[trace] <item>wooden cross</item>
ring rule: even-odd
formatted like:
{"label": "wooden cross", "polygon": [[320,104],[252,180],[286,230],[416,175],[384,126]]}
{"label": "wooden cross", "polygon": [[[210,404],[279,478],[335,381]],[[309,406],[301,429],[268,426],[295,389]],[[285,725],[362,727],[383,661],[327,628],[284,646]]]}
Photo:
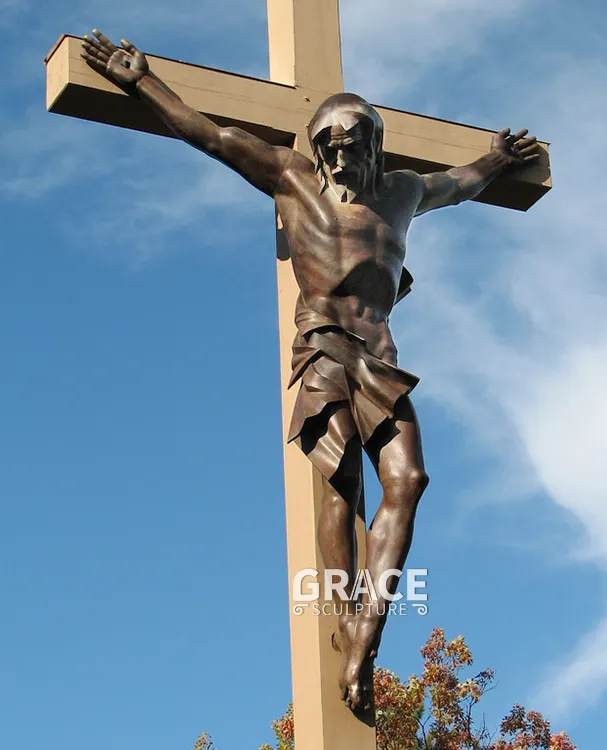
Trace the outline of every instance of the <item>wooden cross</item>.
{"label": "wooden cross", "polygon": [[[147,56],[151,69],[189,105],[221,125],[236,125],[272,143],[294,147],[311,157],[306,127],[317,107],[329,95],[343,90],[338,0],[267,0],[271,81],[266,81],[159,57]],[[301,616],[294,615],[291,601],[291,646],[293,697],[298,750],[374,750],[375,731],[358,721],[341,702],[337,685],[341,658],[331,647],[331,635],[337,627],[332,616],[315,616],[309,607]],[[80,57],[81,39],[63,35],[47,56],[47,108],[52,112],[167,136],[172,135],[151,109],[131,98],[88,67]],[[424,173],[470,163],[488,151],[492,133],[486,130],[376,106],[385,123],[386,170],[409,168]],[[287,445],[284,456],[289,581],[299,571],[309,567],[322,572],[323,567],[315,536],[321,503],[322,483],[320,475],[296,445]],[[295,332],[293,317],[298,290],[288,258],[288,248],[278,231],[278,283],[283,425],[286,436],[297,389],[286,390],[290,374],[291,345]],[[538,163],[529,170],[496,180],[476,200],[525,211],[551,188],[547,146],[542,142]],[[357,524],[360,558],[364,562],[364,519],[361,514]]]}

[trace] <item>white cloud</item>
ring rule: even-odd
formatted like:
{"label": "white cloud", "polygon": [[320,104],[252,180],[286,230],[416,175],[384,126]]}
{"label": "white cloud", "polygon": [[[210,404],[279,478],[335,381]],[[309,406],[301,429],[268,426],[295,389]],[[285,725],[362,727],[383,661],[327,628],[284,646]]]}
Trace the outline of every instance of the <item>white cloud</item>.
{"label": "white cloud", "polygon": [[[501,461],[500,474],[511,479],[501,494],[516,498],[541,488],[573,518],[570,555],[583,532],[586,556],[602,567],[607,559],[607,478],[600,448],[607,444],[602,383],[607,382],[607,251],[607,188],[603,177],[607,71],[601,60],[589,58],[574,62],[551,52],[552,70],[540,80],[519,77],[520,95],[514,114],[528,113],[539,131],[556,135],[560,141],[554,147],[555,190],[526,216],[473,207],[455,209],[437,221],[423,219],[414,233],[412,262],[417,280],[414,294],[402,304],[402,325],[407,321],[407,340],[401,348],[416,361],[412,369],[423,376],[421,392],[445,405],[488,452]],[[205,213],[220,208],[230,215],[253,215],[263,198],[229,171],[180,145],[144,136],[112,135],[86,124],[46,116],[42,112],[7,130],[0,141],[0,157],[4,161],[3,193],[35,200],[61,188],[89,190],[97,196],[86,222],[72,223],[70,232],[90,237],[102,247],[108,237],[120,235],[133,250],[129,263],[139,264],[169,247],[169,233],[197,222],[203,227]],[[531,11],[521,0],[488,3],[482,0],[413,0],[402,4],[378,0],[371,15],[367,0],[341,0],[347,84],[375,101],[420,84],[439,66],[481,56],[492,33]],[[62,17],[77,33],[92,24],[130,35],[144,47],[148,36],[160,28],[208,39],[220,21],[224,30],[254,17],[259,4],[249,2],[216,15],[214,4],[181,0],[167,15],[165,3],[157,2],[128,6],[113,0],[100,9],[87,2]],[[607,620],[579,646],[540,693],[540,699],[552,712],[572,708],[582,679],[590,679],[598,696],[607,683]],[[496,260],[477,271],[480,288],[473,292],[459,282],[467,243],[475,243],[465,226],[478,227],[480,211],[488,212],[483,236]],[[486,108],[469,106],[470,116],[486,117]],[[37,45],[49,32],[40,27],[35,34]]]}
{"label": "white cloud", "polygon": [[195,241],[190,234],[185,241],[188,246],[209,245],[210,237],[216,238],[217,249],[220,253],[225,245],[225,235],[229,231],[230,242],[235,241],[236,232],[244,245],[258,229],[257,216],[270,220],[274,217],[261,207],[269,200],[257,193],[240,178],[221,165],[174,142],[155,144],[147,150],[150,157],[155,160],[150,170],[148,160],[139,153],[127,175],[116,179],[123,197],[121,202],[116,201],[109,188],[105,188],[102,204],[95,207],[87,226],[74,222],[70,224],[69,233],[76,238],[86,236],[94,238],[94,248],[106,254],[112,238],[120,238],[119,246],[123,252],[125,246],[129,248],[129,256],[120,260],[137,269],[157,257],[183,249],[183,241],[167,243],[167,237],[176,235],[179,230],[196,227]]}
{"label": "white cloud", "polygon": [[86,33],[92,28],[102,28],[108,35],[127,36],[136,44],[139,38],[142,48],[146,37],[172,42],[171,35],[177,31],[181,39],[197,38],[201,45],[201,53],[204,53],[205,40],[221,34],[228,34],[235,29],[245,29],[248,22],[263,19],[265,9],[263,4],[249,1],[225,6],[219,14],[214,0],[174,0],[169,8],[164,0],[151,0],[126,4],[120,0],[106,0],[102,6],[90,0],[79,4],[77,8],[73,4],[65,15],[65,22],[73,26],[71,33]]}
{"label": "white cloud", "polygon": [[217,227],[217,211],[221,212],[227,222],[239,224],[249,234],[256,228],[255,217],[269,200],[257,193],[237,175],[217,162],[176,140],[129,132],[49,114],[32,108],[25,122],[4,130],[0,136],[0,161],[4,177],[0,190],[6,199],[41,203],[55,196],[78,194],[80,207],[86,214],[64,214],[64,229],[81,247],[110,256],[118,236],[129,249],[129,255],[119,260],[131,266],[139,266],[166,251],[170,233],[194,225],[205,226],[205,218],[215,214],[213,225]]}
{"label": "white cloud", "polygon": [[549,706],[558,715],[566,715],[574,709],[591,709],[599,703],[607,678],[607,619],[604,619],[594,630],[587,634],[565,663],[550,670],[543,687],[536,699],[538,705]]}
{"label": "white cloud", "polygon": [[[487,32],[495,30],[496,25],[516,18],[522,8],[529,9],[530,5],[522,0],[506,0],[490,3],[485,0],[410,0],[405,3],[395,3],[390,0],[376,0],[370,13],[368,0],[341,0],[341,22],[343,33],[344,67],[348,75],[348,86],[376,101],[383,100],[384,96],[416,85],[429,69],[446,61],[459,65],[468,58],[478,54],[487,42]],[[538,5],[540,0],[535,0],[530,6]]]}
{"label": "white cloud", "polygon": [[27,114],[25,121],[4,128],[0,137],[0,160],[2,164],[3,180],[0,186],[0,191],[9,197],[30,200],[38,199],[49,192],[69,184],[90,172],[96,174],[109,168],[108,160],[100,158],[95,143],[95,134],[82,128],[80,124],[67,118],[53,118],[42,110],[31,109]]}
{"label": "white cloud", "polygon": [[[570,514],[569,558],[607,568],[607,463],[604,456],[607,443],[607,245],[607,185],[604,179],[604,124],[607,119],[607,104],[602,93],[607,85],[607,67],[587,60],[563,60],[547,79],[535,82],[535,91],[523,92],[519,108],[528,110],[540,127],[563,136],[552,149],[556,189],[527,215],[493,211],[482,216],[490,228],[483,227],[483,241],[490,240],[487,251],[495,254],[495,263],[481,266],[476,284],[462,284],[457,269],[467,243],[476,246],[472,231],[479,223],[481,207],[455,208],[436,221],[422,219],[414,234],[412,263],[418,280],[416,292],[402,311],[401,323],[407,326],[406,347],[424,377],[421,392],[443,404],[463,421],[482,447],[500,461],[502,474],[514,476],[518,493],[531,494],[539,487]],[[537,697],[539,707],[553,714],[587,707],[589,690],[599,699],[607,687],[607,618],[548,675]],[[428,243],[423,235],[426,227],[432,233]]]}
{"label": "white cloud", "polygon": [[[92,238],[93,248],[107,255],[113,239],[119,237],[121,250],[129,247],[129,255],[120,259],[132,267],[139,267],[160,256],[183,249],[184,238],[177,242],[166,240],[181,230],[196,227],[194,246],[209,244],[209,237],[216,237],[218,252],[225,245],[220,236],[230,231],[230,242],[238,230],[244,243],[257,229],[257,214],[269,219],[262,207],[269,200],[257,193],[238,176],[220,164],[176,141],[148,137],[141,140],[137,135],[130,140],[134,150],[128,156],[114,159],[110,185],[106,183],[100,196],[91,196],[91,216],[86,226],[81,222],[71,222],[68,230],[71,235],[81,239],[85,236]],[[187,235],[186,246],[192,246],[192,235]],[[120,191],[121,199],[116,201],[116,188]]]}
{"label": "white cloud", "polygon": [[[250,28],[252,20],[264,24],[264,6],[254,1],[242,2],[218,15],[211,1],[176,0],[168,13],[166,4],[159,1],[130,3],[128,7],[117,0],[110,0],[101,7],[89,1],[76,5],[59,2],[52,16],[39,14],[21,37],[19,54],[7,58],[7,89],[2,93],[8,97],[34,83],[38,104],[27,110],[11,109],[11,117],[0,121],[0,162],[3,176],[0,191],[8,200],[45,201],[63,191],[90,194],[90,210],[85,222],[79,217],[66,223],[65,229],[84,247],[108,248],[108,237],[121,234],[133,251],[125,262],[138,265],[161,252],[167,245],[166,236],[171,232],[191,225],[218,208],[229,209],[229,219],[251,217],[258,211],[262,198],[233,173],[176,141],[135,134],[48,114],[44,111],[42,85],[44,72],[42,57],[60,31],[82,33],[94,26],[102,27],[108,34],[127,34],[142,46],[153,45],[160,38],[159,54],[169,54],[177,35],[191,45],[194,39],[199,43],[202,57],[210,42],[220,36],[234,35],[235,28]],[[27,10],[27,6],[15,0],[3,0],[12,6]]]}
{"label": "white cloud", "polygon": [[[400,342],[407,366],[424,376],[419,393],[442,403],[460,423],[477,447],[492,455],[496,475],[473,492],[495,500],[529,498],[540,489],[571,516],[568,556],[604,567],[607,561],[607,463],[603,457],[607,442],[607,252],[607,185],[604,178],[607,69],[592,14],[585,18],[573,8],[562,14],[553,8],[550,21],[571,44],[573,26],[586,47],[578,54],[539,43],[526,54],[525,69],[513,73],[512,63],[501,70],[495,59],[483,77],[483,56],[488,41],[502,28],[520,28],[543,3],[487,3],[482,0],[414,0],[400,5],[381,0],[371,15],[364,0],[341,0],[347,85],[377,102],[407,91],[418,95],[433,72],[468,60],[467,76],[471,71],[470,57],[482,63],[474,69],[476,90],[492,92],[481,110],[468,102],[466,116],[481,123],[501,109],[496,100],[507,101],[510,112],[557,142],[552,149],[555,190],[527,215],[508,214],[478,207],[459,208],[420,222],[412,233],[412,266],[417,279],[415,292],[395,315],[395,328],[407,331]],[[583,708],[577,697],[593,692],[598,698],[607,688],[607,618],[547,676],[538,696],[539,706],[554,713]],[[461,254],[477,244],[473,231],[480,230],[492,263],[480,259],[476,270]],[[461,280],[469,272],[477,275],[471,284]]]}
{"label": "white cloud", "polygon": [[584,546],[584,557],[595,560],[607,567],[607,510],[604,505],[607,494],[607,463],[604,458],[607,444],[607,395],[604,390],[607,379],[607,334],[593,345],[572,345],[563,351],[562,361],[546,367],[546,371],[532,381],[528,398],[520,410],[509,409],[522,440],[545,488],[555,501],[578,517],[586,530],[589,546]]}

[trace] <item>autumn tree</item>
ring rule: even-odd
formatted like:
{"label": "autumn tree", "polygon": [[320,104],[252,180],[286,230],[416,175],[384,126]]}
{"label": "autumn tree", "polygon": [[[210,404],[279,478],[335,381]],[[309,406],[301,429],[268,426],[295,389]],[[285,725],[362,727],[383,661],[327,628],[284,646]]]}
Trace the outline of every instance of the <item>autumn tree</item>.
{"label": "autumn tree", "polygon": [[[490,732],[483,720],[477,723],[474,714],[481,697],[495,680],[493,670],[486,669],[468,678],[463,674],[473,666],[472,654],[461,635],[447,642],[443,629],[436,628],[422,648],[423,668],[421,676],[414,675],[404,684],[396,674],[380,667],[374,668],[377,750],[576,750],[565,732],[552,734],[549,723],[540,713],[527,710],[516,704],[502,721],[498,732]],[[290,704],[283,717],[272,724],[277,746],[264,745],[260,750],[295,750],[295,730],[292,706]],[[194,750],[217,750],[206,733],[199,738]]]}
{"label": "autumn tree", "polygon": [[[474,717],[474,709],[494,679],[493,671],[488,668],[467,679],[463,673],[473,665],[472,655],[462,636],[447,642],[443,629],[436,628],[422,648],[423,668],[421,676],[414,675],[404,684],[395,674],[384,668],[376,667],[374,675],[377,745],[378,750],[577,750],[565,733],[552,734],[549,722],[537,713],[516,705],[501,723],[499,733],[491,733],[482,720],[478,725]],[[272,724],[276,739],[276,750],[295,750],[295,730],[291,704],[283,717]],[[275,750],[269,745],[265,745],[259,750]]]}

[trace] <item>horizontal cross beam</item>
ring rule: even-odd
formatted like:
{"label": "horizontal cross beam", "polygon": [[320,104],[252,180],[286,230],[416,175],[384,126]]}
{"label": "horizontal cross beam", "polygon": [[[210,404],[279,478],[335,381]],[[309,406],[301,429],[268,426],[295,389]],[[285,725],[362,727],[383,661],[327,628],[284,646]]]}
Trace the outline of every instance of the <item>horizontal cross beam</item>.
{"label": "horizontal cross beam", "polygon": [[[221,125],[236,125],[276,145],[292,146],[295,134],[303,132],[319,104],[331,93],[281,84],[154,56],[146,55],[152,70],[161,78],[189,105]],[[165,136],[173,135],[152,111],[91,69],[80,56],[81,39],[71,36],[62,36],[47,57],[47,109],[53,112]],[[375,107],[385,122],[386,169],[413,169],[422,174],[470,163],[488,151],[492,135],[491,131],[382,107]],[[540,162],[524,172],[504,175],[490,185],[477,199],[482,202],[525,211],[550,189],[551,183],[547,143],[540,143]]]}

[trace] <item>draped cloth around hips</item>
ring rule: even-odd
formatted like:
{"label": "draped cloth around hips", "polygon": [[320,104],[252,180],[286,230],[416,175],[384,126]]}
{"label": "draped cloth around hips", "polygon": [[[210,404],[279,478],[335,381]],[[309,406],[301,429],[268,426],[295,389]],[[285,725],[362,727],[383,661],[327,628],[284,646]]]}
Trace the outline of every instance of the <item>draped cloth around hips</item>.
{"label": "draped cloth around hips", "polygon": [[[288,442],[298,439],[301,447],[313,463],[330,482],[337,473],[348,445],[355,437],[365,446],[383,423],[393,418],[397,402],[417,385],[419,378],[373,355],[362,338],[346,330],[327,316],[302,306],[295,317],[298,333],[293,346],[292,374],[289,388],[301,380],[288,436]],[[352,419],[336,418],[336,414],[342,405],[348,407]]]}

